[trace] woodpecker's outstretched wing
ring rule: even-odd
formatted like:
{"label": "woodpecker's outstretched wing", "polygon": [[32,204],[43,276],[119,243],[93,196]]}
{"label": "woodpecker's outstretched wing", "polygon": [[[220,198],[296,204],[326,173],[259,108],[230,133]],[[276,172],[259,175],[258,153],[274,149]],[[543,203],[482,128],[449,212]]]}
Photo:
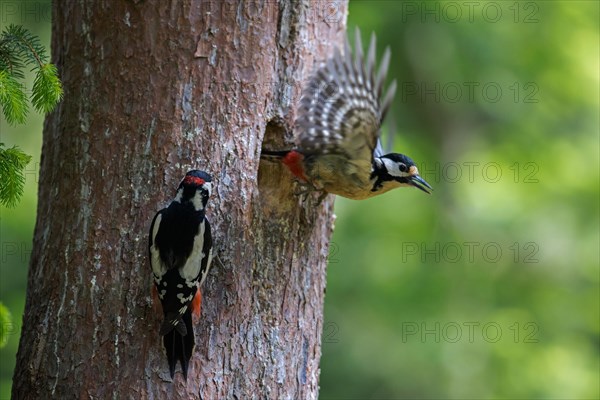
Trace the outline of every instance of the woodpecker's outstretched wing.
{"label": "woodpecker's outstretched wing", "polygon": [[296,126],[300,128],[298,147],[307,157],[313,154],[325,155],[329,154],[344,158],[355,165],[357,171],[370,171],[374,153],[379,136],[381,124],[393,99],[396,86],[394,81],[383,97],[383,84],[386,77],[390,58],[390,49],[386,49],[378,71],[375,68],[376,39],[373,33],[366,58],[363,53],[359,29],[355,33],[355,53],[353,58],[347,40],[343,54],[336,50],[334,56],[318,69],[310,80],[303,94]]}
{"label": "woodpecker's outstretched wing", "polygon": [[396,153],[385,154],[381,141],[381,125],[391,105],[396,89],[395,80],[384,93],[383,87],[390,61],[390,49],[386,49],[378,69],[375,62],[376,40],[373,33],[366,57],[363,53],[359,30],[356,28],[354,57],[346,40],[344,54],[337,50],[326,63],[318,68],[309,81],[303,93],[296,123],[298,131],[296,148],[285,151],[262,150],[261,159],[280,159],[297,179],[311,189],[358,200],[369,198],[399,187],[416,187],[427,192],[431,188],[418,174],[418,169],[409,157]]}

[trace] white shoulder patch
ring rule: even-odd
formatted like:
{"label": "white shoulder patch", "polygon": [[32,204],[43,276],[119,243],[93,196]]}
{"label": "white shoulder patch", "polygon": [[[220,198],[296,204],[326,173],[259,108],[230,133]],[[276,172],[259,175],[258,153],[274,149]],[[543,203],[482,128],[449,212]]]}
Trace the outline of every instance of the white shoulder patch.
{"label": "white shoulder patch", "polygon": [[162,221],[162,214],[159,213],[154,221],[154,224],[151,235],[152,235],[152,245],[150,248],[151,260],[150,258],[151,265],[154,275],[160,277],[166,273],[167,269],[161,260],[159,251],[155,244],[156,244],[156,237],[159,230],[161,219]]}
{"label": "white shoulder patch", "polygon": [[200,279],[199,285],[201,286],[202,285],[210,270],[210,266],[213,258],[212,247],[211,247],[209,251],[206,269]]}
{"label": "white shoulder patch", "polygon": [[193,281],[197,278],[201,267],[201,262],[204,256],[205,256],[202,251],[204,244],[204,232],[206,227],[205,220],[199,225],[199,230],[194,239],[192,251],[185,264],[179,270],[180,276],[189,282]]}

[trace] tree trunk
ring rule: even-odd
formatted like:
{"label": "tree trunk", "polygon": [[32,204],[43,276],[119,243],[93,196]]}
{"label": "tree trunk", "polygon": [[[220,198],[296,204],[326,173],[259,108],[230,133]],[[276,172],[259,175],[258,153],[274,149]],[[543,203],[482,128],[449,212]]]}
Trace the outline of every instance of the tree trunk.
{"label": "tree trunk", "polygon": [[[346,2],[284,1],[131,1],[62,2],[54,5],[52,51],[65,87],[65,99],[45,122],[37,218],[21,339],[13,383],[13,398],[111,398],[296,399],[317,397],[326,261],[333,217],[331,197],[317,207],[316,196],[303,200],[293,195],[292,176],[278,165],[259,163],[260,147],[285,148],[293,142],[292,126],[302,85],[317,61],[323,60],[344,40],[347,9]],[[214,175],[215,187],[207,212],[223,267],[215,263],[204,286],[202,320],[195,325],[196,343],[187,384],[178,371],[172,383],[158,331],[162,315],[153,308],[151,271],[147,257],[147,236],[152,215],[171,200],[179,182],[188,169],[203,169]]]}

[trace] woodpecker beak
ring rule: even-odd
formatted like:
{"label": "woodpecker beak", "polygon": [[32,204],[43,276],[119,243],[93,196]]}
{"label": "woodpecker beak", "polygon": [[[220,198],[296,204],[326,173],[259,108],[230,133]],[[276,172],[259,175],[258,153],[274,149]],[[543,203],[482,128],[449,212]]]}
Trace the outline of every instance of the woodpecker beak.
{"label": "woodpecker beak", "polygon": [[433,189],[432,188],[425,180],[418,175],[412,175],[409,179],[410,184],[415,187],[423,191],[428,194],[430,194]]}

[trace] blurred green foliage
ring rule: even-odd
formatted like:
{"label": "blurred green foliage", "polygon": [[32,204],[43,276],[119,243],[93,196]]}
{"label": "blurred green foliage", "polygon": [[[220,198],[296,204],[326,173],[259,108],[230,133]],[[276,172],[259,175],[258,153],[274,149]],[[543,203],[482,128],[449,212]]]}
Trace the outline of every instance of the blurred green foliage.
{"label": "blurred green foliage", "polygon": [[567,399],[600,398],[599,387],[599,69],[599,3],[570,1],[514,2],[350,1],[348,31],[360,25],[364,44],[372,30],[376,32],[380,55],[388,44],[393,52],[390,74],[399,84],[393,111],[398,132],[395,149],[414,158],[422,175],[436,189],[430,197],[417,190],[401,189],[364,202],[336,199],[336,226],[328,271],[320,398],[325,399],[377,399],[554,398]]}
{"label": "blurred green foliage", "polygon": [[[332,242],[325,309],[320,399],[328,399],[599,398],[599,165],[599,2],[556,1],[534,2],[470,2],[350,1],[349,31],[358,24],[365,44],[371,31],[376,31],[380,55],[387,44],[393,49],[390,75],[397,79],[399,85],[393,112],[398,132],[395,149],[412,157],[435,190],[430,197],[417,190],[400,189],[362,203],[336,198],[336,228]],[[0,276],[0,298],[13,313],[16,329],[0,355],[0,399],[8,398],[24,303],[26,276],[34,224],[42,117],[32,115],[30,123],[11,132],[11,141],[35,156],[26,173],[25,196],[11,213],[0,207],[0,241],[2,245]],[[50,20],[21,22],[48,45]],[[4,131],[7,123],[0,119],[0,131]]]}

